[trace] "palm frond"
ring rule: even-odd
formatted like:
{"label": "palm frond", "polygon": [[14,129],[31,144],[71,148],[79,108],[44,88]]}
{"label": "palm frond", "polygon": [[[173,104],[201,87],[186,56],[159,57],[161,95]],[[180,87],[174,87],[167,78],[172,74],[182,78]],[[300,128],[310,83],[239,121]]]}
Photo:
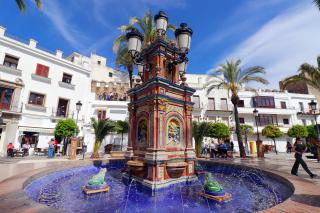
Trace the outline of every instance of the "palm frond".
{"label": "palm frond", "polygon": [[21,12],[25,12],[26,9],[25,4],[23,0],[16,0],[16,4],[18,5],[19,9]]}
{"label": "palm frond", "polygon": [[35,0],[36,5],[38,9],[42,8],[42,1],[40,0]]}

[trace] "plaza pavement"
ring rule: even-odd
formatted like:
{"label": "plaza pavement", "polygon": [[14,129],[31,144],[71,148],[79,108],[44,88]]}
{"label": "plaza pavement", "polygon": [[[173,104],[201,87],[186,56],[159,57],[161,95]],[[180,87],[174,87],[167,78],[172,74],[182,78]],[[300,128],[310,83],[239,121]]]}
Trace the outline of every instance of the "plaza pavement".
{"label": "plaza pavement", "polygon": [[[12,212],[16,213],[27,212],[59,212],[62,210],[53,209],[37,203],[29,201],[23,191],[24,184],[30,177],[41,173],[45,173],[59,169],[67,169],[75,166],[88,165],[92,165],[92,161],[88,159],[84,161],[78,160],[71,161],[64,157],[59,157],[51,159],[44,157],[32,157],[16,158],[12,159],[6,158],[0,158],[0,209],[7,213]],[[292,154],[288,154],[280,153],[277,155],[273,153],[265,154],[265,159],[259,159],[255,157],[250,157],[243,159],[237,157],[225,159],[204,159],[202,160],[215,161],[246,165],[267,170],[276,175],[279,175],[287,179],[293,184],[295,191],[293,195],[286,201],[269,209],[260,212],[273,213],[283,212],[290,213],[299,212],[307,213],[320,212],[320,165],[316,160],[304,158],[312,172],[319,175],[317,178],[311,179],[303,169],[299,167],[299,178],[290,174],[291,168],[295,160]],[[82,157],[78,156],[79,159]]]}

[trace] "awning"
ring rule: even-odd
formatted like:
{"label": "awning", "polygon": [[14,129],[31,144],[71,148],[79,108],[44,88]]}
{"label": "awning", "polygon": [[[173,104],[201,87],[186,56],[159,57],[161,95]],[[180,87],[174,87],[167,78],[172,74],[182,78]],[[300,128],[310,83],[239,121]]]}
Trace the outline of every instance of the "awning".
{"label": "awning", "polygon": [[49,128],[33,127],[25,127],[21,126],[18,128],[19,132],[35,132],[39,133],[52,134],[54,133],[54,129],[53,128]]}

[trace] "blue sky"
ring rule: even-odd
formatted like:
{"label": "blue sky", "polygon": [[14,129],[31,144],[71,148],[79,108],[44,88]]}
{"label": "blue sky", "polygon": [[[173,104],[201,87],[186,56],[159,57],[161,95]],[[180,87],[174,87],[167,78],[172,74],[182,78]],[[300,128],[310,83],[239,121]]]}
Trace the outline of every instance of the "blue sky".
{"label": "blue sky", "polygon": [[227,59],[241,59],[244,66],[260,65],[265,67],[270,84],[267,88],[278,88],[278,81],[289,75],[296,73],[299,65],[304,62],[316,64],[316,55],[320,54],[320,12],[312,4],[312,0],[197,0],[83,0],[43,0],[43,6],[42,10],[37,10],[32,0],[26,0],[27,8],[26,13],[19,13],[14,0],[0,0],[0,25],[6,27],[8,33],[26,41],[31,37],[37,40],[39,45],[51,51],[61,49],[66,56],[75,51],[87,55],[94,52],[107,58],[109,66],[114,67],[114,55],[112,51],[112,44],[114,39],[119,33],[116,28],[123,24],[127,24],[131,16],[143,16],[148,9],[155,13],[162,8],[169,16],[169,22],[178,25],[182,22],[187,22],[194,31],[189,57],[190,61],[188,73],[206,73]]}

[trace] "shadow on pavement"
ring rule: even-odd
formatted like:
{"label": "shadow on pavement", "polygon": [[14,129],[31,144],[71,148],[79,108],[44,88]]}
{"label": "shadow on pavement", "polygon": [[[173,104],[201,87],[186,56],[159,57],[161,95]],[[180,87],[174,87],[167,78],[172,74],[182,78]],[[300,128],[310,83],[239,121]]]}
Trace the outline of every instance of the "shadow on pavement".
{"label": "shadow on pavement", "polygon": [[294,195],[291,197],[291,201],[292,200],[299,203],[309,205],[309,206],[320,207],[320,195],[315,195],[301,194],[297,194],[299,195]]}

